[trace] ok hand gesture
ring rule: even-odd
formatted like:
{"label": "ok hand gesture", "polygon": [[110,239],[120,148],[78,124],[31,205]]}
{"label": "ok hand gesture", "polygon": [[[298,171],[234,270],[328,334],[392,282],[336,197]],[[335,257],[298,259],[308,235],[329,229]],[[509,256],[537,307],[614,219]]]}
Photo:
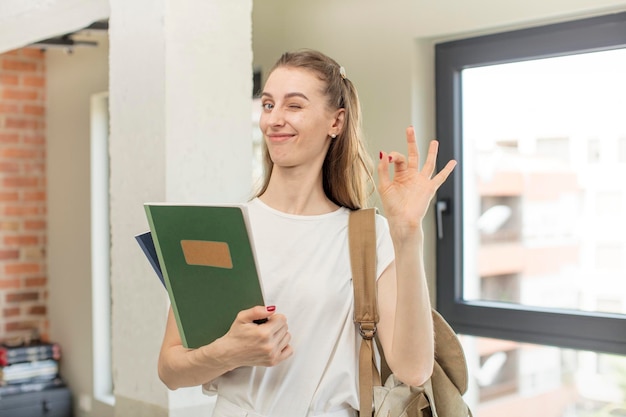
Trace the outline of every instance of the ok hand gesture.
{"label": "ok hand gesture", "polygon": [[[438,149],[438,141],[430,141],[427,158],[421,171],[419,165],[419,154],[416,142],[414,129],[410,126],[406,131],[408,150],[408,157],[395,151],[388,154],[380,151],[380,161],[378,165],[379,184],[378,189],[382,202],[385,214],[393,231],[402,235],[421,227],[421,223],[437,190],[445,181],[456,165],[456,161],[450,160],[440,172],[433,176],[435,172]],[[393,164],[393,176],[389,168]]]}

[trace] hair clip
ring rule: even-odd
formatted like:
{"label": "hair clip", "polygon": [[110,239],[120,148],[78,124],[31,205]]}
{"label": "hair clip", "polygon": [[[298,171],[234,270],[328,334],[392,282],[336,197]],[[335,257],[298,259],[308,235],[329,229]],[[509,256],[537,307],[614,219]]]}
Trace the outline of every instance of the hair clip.
{"label": "hair clip", "polygon": [[339,71],[340,74],[343,79],[346,79],[347,78],[346,73],[346,71],[344,67],[342,66],[340,66]]}

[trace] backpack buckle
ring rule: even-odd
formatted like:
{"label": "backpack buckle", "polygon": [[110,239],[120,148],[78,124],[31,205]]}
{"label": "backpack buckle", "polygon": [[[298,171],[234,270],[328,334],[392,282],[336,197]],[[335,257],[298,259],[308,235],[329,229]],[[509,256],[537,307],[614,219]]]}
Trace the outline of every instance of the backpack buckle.
{"label": "backpack buckle", "polygon": [[377,328],[376,323],[371,322],[373,323],[359,323],[359,332],[363,339],[370,340],[374,338],[377,331]]}

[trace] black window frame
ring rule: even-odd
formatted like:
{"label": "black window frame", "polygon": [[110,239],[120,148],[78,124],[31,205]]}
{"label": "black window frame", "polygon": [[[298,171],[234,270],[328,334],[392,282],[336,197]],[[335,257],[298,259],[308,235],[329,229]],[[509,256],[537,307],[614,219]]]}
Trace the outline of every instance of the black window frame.
{"label": "black window frame", "polygon": [[626,315],[535,307],[486,301],[463,300],[463,237],[462,164],[463,148],[461,102],[462,70],[477,67],[606,50],[626,48],[626,11],[606,15],[435,44],[436,106],[436,127],[440,148],[439,165],[454,157],[460,165],[438,192],[436,206],[437,228],[438,232],[436,257],[437,275],[437,308],[458,333],[576,349],[621,354],[626,354]]}

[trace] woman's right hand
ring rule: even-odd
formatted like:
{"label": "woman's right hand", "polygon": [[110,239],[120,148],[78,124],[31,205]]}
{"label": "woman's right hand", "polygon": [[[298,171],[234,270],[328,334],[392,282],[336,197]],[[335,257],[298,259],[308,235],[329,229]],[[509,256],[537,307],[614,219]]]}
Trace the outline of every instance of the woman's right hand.
{"label": "woman's right hand", "polygon": [[[225,335],[211,343],[196,349],[188,349],[183,346],[174,315],[170,306],[165,333],[158,361],[158,373],[161,380],[171,389],[202,385],[233,369],[243,366],[274,366],[291,356],[293,351],[289,344],[291,337],[288,331],[285,315],[275,313],[275,309],[258,306],[240,312]],[[265,323],[257,324],[253,321],[267,319]]]}
{"label": "woman's right hand", "polygon": [[[275,366],[292,355],[293,351],[289,343],[292,337],[288,331],[287,321],[284,315],[275,313],[275,306],[257,306],[250,309],[244,310],[239,313],[226,334],[215,342],[223,344],[222,348],[228,353],[228,363],[232,364],[232,369],[242,366]],[[255,321],[262,322],[258,325]]]}

